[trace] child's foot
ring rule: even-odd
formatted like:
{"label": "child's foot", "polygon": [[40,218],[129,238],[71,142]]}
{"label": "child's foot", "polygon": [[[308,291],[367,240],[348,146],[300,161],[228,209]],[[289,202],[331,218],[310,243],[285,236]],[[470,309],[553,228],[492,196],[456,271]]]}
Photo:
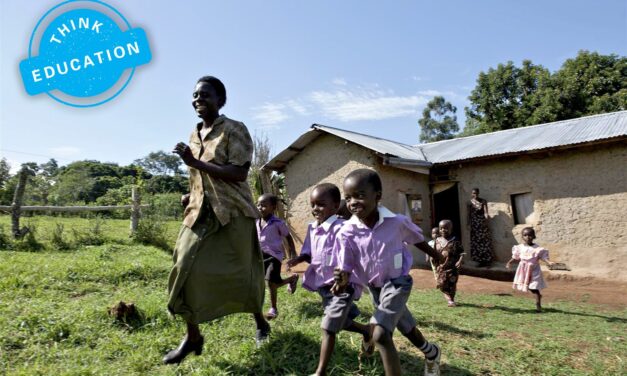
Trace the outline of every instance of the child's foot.
{"label": "child's foot", "polygon": [[277,317],[278,315],[278,310],[274,308],[270,308],[266,315],[266,318],[269,320],[271,320]]}
{"label": "child's foot", "polygon": [[536,311],[537,313],[541,313],[542,312],[542,308],[540,303],[536,303]]}
{"label": "child's foot", "polygon": [[436,344],[432,344],[437,350],[437,354],[435,358],[430,360],[429,359],[425,359],[425,361],[424,376],[440,376],[440,367],[441,349]]}
{"label": "child's foot", "polygon": [[448,302],[448,307],[456,307],[457,305],[454,301],[450,300]]}
{"label": "child's foot", "polygon": [[293,278],[290,282],[287,288],[287,290],[290,294],[294,294],[298,285],[297,284],[299,277],[299,275],[297,274],[293,274],[292,277]]}

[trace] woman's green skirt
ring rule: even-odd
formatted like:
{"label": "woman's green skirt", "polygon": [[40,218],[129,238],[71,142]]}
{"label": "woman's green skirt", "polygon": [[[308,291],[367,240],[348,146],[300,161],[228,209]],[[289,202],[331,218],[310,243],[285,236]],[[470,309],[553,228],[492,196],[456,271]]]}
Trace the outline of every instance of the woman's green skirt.
{"label": "woman's green skirt", "polygon": [[169,294],[168,309],[172,314],[180,315],[188,322],[197,324],[215,319],[230,314],[240,312],[261,313],[264,296],[264,273],[263,262],[256,232],[255,222],[253,218],[243,216],[235,217],[226,225],[222,226],[211,209],[203,208],[203,212],[192,228],[183,225],[179,233],[173,256],[174,265],[169,276],[168,290]]}

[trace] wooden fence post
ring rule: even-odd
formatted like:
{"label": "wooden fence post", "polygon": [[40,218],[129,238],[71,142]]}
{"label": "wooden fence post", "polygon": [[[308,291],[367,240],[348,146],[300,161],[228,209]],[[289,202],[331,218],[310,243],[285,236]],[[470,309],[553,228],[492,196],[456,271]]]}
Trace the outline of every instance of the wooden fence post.
{"label": "wooden fence post", "polygon": [[131,236],[136,232],[141,213],[140,214],[141,195],[139,191],[138,187],[134,186],[132,188],[132,202],[131,217],[130,228]]}
{"label": "wooden fence post", "polygon": [[15,239],[21,238],[28,230],[27,228],[23,229],[20,229],[20,225],[19,223],[22,203],[28,176],[30,174],[30,170],[26,167],[22,167],[20,171],[19,176],[18,183],[16,187],[12,204],[11,208],[12,216],[12,234]]}

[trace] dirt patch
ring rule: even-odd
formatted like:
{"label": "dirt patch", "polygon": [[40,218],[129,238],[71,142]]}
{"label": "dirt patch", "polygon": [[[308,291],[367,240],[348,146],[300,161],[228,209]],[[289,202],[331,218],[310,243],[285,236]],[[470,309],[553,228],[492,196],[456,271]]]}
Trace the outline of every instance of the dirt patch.
{"label": "dirt patch", "polygon": [[[542,291],[543,297],[543,302],[550,302],[563,300],[575,302],[582,302],[603,305],[615,309],[625,309],[627,305],[627,283],[610,282],[592,279],[579,280],[557,279],[547,279],[548,288]],[[532,294],[519,292],[512,289],[512,283],[462,275],[458,283],[458,291],[462,293],[477,293],[509,296],[507,295],[525,296],[533,300]],[[421,289],[436,288],[432,270],[412,269],[410,273],[414,280],[414,288]]]}

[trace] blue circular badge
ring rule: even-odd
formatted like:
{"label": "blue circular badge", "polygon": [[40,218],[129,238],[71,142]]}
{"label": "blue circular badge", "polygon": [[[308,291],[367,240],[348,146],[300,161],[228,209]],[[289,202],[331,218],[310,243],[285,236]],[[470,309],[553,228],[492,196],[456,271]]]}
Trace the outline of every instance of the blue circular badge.
{"label": "blue circular badge", "polygon": [[[93,107],[110,101],[122,92],[133,76],[136,67],[148,63],[151,59],[151,53],[145,32],[140,28],[132,28],[126,19],[114,8],[98,0],[69,0],[54,7],[44,14],[35,26],[29,43],[28,58],[20,62],[20,70],[26,91],[31,95],[45,93],[58,102],[75,107]],[[37,55],[33,57],[33,42],[38,30],[43,24],[47,24],[40,34]],[[121,19],[124,30],[105,12],[115,14]],[[53,11],[62,13],[53,18],[49,16]],[[100,10],[92,9],[95,3]],[[72,9],[64,11],[65,6]],[[87,8],[84,3],[92,6]]]}

